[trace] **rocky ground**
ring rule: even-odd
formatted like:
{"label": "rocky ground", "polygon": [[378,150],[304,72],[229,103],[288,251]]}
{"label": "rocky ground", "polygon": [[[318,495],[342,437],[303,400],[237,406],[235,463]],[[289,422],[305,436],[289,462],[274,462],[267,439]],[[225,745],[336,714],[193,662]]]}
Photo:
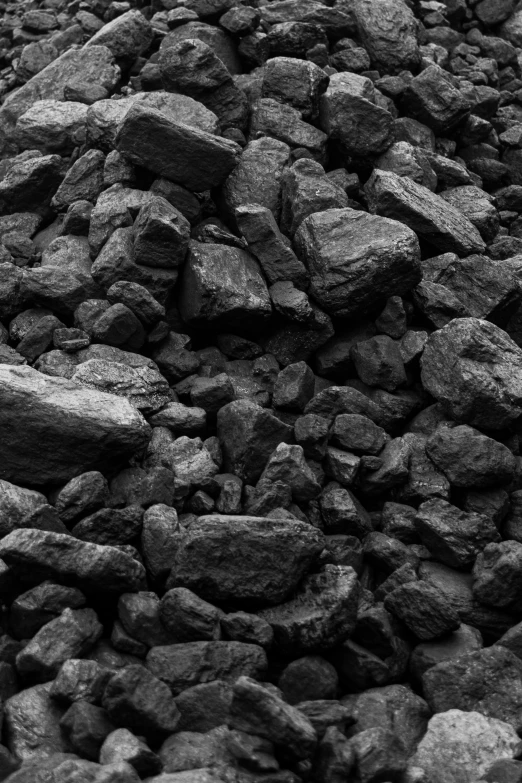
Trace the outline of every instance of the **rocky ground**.
{"label": "rocky ground", "polygon": [[513,0],[153,0],[151,4],[113,0],[22,0],[0,4],[0,778],[15,783],[333,783],[518,783],[522,782],[522,34],[522,11]]}

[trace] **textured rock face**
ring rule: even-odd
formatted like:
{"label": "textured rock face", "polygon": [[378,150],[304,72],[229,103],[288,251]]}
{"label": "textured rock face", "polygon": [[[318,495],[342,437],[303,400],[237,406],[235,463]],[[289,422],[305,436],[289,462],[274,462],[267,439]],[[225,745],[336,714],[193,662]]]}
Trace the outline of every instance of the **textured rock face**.
{"label": "textured rock face", "polygon": [[310,273],[312,290],[319,303],[331,314],[350,317],[363,313],[376,297],[380,298],[402,293],[420,280],[420,274],[418,242],[413,232],[396,222],[348,209],[333,209],[314,214],[304,220],[296,235],[296,246]]}
{"label": "textured rock face", "polygon": [[483,320],[471,318],[458,318],[433,334],[429,340],[422,358],[422,379],[427,389],[455,419],[490,430],[503,429],[517,421],[522,412],[522,352],[503,330]]}
{"label": "textured rock face", "polygon": [[[45,376],[28,367],[10,367],[3,365],[0,369],[0,396],[2,400],[1,428],[4,434],[2,441],[3,461],[2,475],[4,479],[32,485],[63,482],[86,470],[106,467],[144,447],[150,435],[150,429],[139,413],[124,400],[86,388],[65,380]],[[39,445],[39,459],[35,462],[33,447],[35,440]],[[24,422],[23,430],[18,429],[22,418]]]}

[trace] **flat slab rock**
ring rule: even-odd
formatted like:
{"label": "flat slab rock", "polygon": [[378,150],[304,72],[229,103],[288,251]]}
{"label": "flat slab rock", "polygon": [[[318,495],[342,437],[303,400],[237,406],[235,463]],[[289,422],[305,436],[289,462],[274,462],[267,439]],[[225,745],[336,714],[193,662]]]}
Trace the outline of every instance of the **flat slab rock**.
{"label": "flat slab rock", "polygon": [[0,446],[0,478],[14,483],[33,486],[63,483],[86,471],[96,469],[113,469],[118,462],[123,462],[138,450],[143,449],[149,440],[151,430],[142,415],[125,399],[84,387],[65,379],[44,375],[27,366],[0,365],[0,428],[2,435]]}

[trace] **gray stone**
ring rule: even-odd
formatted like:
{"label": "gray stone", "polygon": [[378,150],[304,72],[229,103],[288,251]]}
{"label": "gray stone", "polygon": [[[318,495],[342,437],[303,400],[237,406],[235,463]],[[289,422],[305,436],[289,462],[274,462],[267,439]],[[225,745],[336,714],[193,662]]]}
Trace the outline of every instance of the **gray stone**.
{"label": "gray stone", "polygon": [[[211,601],[231,601],[238,605],[246,602],[268,605],[279,603],[289,596],[323,547],[323,537],[320,531],[301,521],[269,519],[252,517],[215,515],[200,517],[193,522],[181,540],[177,551],[168,585],[188,587],[201,597]],[[233,542],[233,557],[230,548]]]}
{"label": "gray stone", "polygon": [[401,177],[391,172],[375,170],[365,186],[371,212],[397,220],[407,225],[423,238],[442,250],[467,255],[473,252],[480,252],[484,250],[485,244],[476,228],[462,213],[439,196],[421,185],[406,177]]}
{"label": "gray stone", "polygon": [[420,281],[419,249],[417,237],[410,229],[393,220],[369,215],[363,212],[347,208],[327,210],[310,216],[304,220],[296,234],[295,240],[298,251],[308,268],[311,276],[311,291],[314,297],[327,312],[335,315],[350,317],[364,313],[380,299],[405,292]]}
{"label": "gray stone", "polygon": [[[0,416],[3,433],[2,478],[32,485],[64,482],[87,470],[112,467],[118,460],[122,461],[144,447],[148,441],[150,429],[141,415],[126,401],[104,393],[85,388],[67,380],[43,375],[28,367],[12,367],[5,365],[0,368],[0,394],[3,412]],[[38,459],[35,461],[34,442],[38,442]],[[23,417],[24,424],[23,431],[19,429],[19,417]]]}

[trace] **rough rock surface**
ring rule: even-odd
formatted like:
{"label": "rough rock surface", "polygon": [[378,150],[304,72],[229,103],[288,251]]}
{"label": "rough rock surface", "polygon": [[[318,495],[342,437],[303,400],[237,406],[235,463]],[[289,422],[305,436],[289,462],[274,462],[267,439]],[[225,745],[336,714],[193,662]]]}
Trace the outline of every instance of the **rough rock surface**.
{"label": "rough rock surface", "polygon": [[522,335],[522,11],[514,0],[22,0],[0,3],[0,776],[7,783],[475,783],[522,781]]}

